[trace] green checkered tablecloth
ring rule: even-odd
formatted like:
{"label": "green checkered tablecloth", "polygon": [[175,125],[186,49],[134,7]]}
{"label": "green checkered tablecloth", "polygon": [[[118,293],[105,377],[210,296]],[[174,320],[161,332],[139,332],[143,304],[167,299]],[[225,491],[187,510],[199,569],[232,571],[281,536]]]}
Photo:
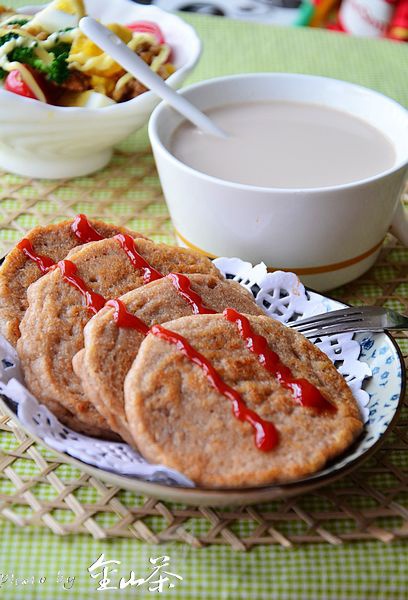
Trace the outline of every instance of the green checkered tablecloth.
{"label": "green checkered tablecloth", "polygon": [[[108,567],[118,568],[116,573],[106,572],[106,586],[117,586],[120,575],[128,579],[132,570],[137,578],[146,578],[154,569],[152,561],[165,554],[172,560],[166,569],[183,577],[183,581],[172,578],[175,588],[166,588],[162,593],[174,598],[198,599],[313,600],[408,599],[408,547],[405,541],[395,541],[388,545],[381,542],[359,542],[334,546],[325,543],[288,548],[272,545],[257,546],[247,553],[239,553],[223,545],[197,549],[176,542],[154,547],[135,540],[122,539],[99,541],[88,535],[75,535],[63,538],[53,535],[48,529],[32,528],[18,528],[5,520],[0,520],[0,598],[43,600],[111,598],[151,598],[156,592],[148,590],[148,584],[119,590],[97,591],[97,580],[90,577],[87,569],[103,552],[106,560],[121,561]],[[186,19],[195,26],[204,44],[203,58],[189,82],[225,74],[255,71],[285,71],[320,74],[349,80],[380,90],[408,107],[408,46],[388,42],[364,40],[319,31],[283,29],[207,17],[188,15]],[[163,226],[158,239],[171,239],[165,209],[160,198],[157,178],[153,171],[148,171],[144,183],[157,189],[158,199],[152,210],[163,217]],[[134,151],[148,146],[144,130],[120,145],[123,151]],[[353,287],[357,299],[377,298],[381,291],[381,285],[368,284],[367,289]],[[105,197],[100,185],[102,175],[82,179],[87,192],[99,181],[94,200],[96,204]],[[406,274],[400,280],[395,299],[395,306],[401,309],[408,295]],[[10,175],[1,177],[0,186],[14,184],[24,186],[24,180]],[[388,264],[378,267],[378,281],[386,281],[393,269]],[[15,230],[1,229],[0,240],[14,239],[18,234]],[[20,223],[22,228],[36,224],[35,216],[29,212]],[[72,200],[68,187],[58,192],[57,200],[61,202]],[[394,258],[396,264],[407,260],[407,251],[397,248]],[[120,185],[121,156],[117,155],[116,185]],[[144,229],[148,226],[148,215],[143,222],[135,220],[134,226]],[[3,208],[10,211],[18,200],[13,196]],[[138,202],[137,190],[130,191],[129,199]],[[25,5],[24,0],[7,2],[15,7]],[[23,193],[35,195],[35,188],[29,187]],[[146,164],[152,165],[151,156],[145,155]],[[407,468],[407,460],[402,459],[401,467]],[[111,188],[115,189],[115,180],[111,179]],[[80,202],[74,208],[81,210]]]}

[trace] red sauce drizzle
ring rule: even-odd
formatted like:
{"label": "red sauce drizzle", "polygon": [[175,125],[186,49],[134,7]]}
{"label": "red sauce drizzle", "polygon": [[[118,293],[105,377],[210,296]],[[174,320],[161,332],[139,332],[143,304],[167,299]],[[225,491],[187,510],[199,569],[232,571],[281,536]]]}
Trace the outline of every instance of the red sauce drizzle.
{"label": "red sauce drizzle", "polygon": [[153,335],[173,344],[190,360],[201,368],[214,388],[232,402],[232,411],[235,417],[241,421],[247,422],[253,427],[255,434],[255,444],[258,449],[266,452],[271,450],[278,444],[279,438],[279,434],[276,428],[272,422],[263,420],[257,413],[248,408],[245,402],[237,391],[226,384],[221,378],[219,374],[213,366],[205,357],[192,347],[184,337],[159,325],[154,325],[150,331]]}
{"label": "red sauce drizzle", "polygon": [[146,336],[149,332],[149,327],[140,319],[135,315],[134,315],[127,310],[123,302],[118,299],[113,300],[109,300],[106,304],[106,306],[110,306],[114,308],[114,320],[117,326],[127,328],[133,329]]}
{"label": "red sauce drizzle", "polygon": [[101,310],[106,303],[106,299],[101,295],[89,289],[85,282],[77,274],[77,268],[75,264],[68,260],[62,260],[58,262],[58,267],[60,268],[63,279],[79,291],[85,299],[87,308],[95,314]]}
{"label": "red sauce drizzle", "polygon": [[223,314],[226,319],[231,322],[236,324],[241,337],[245,340],[247,348],[252,352],[257,355],[259,361],[278,381],[283,387],[291,391],[296,402],[305,407],[314,408],[318,413],[326,411],[334,412],[338,409],[323,397],[323,396],[316,387],[306,380],[302,378],[297,379],[293,377],[291,370],[281,362],[279,356],[269,348],[267,341],[263,336],[254,333],[247,318],[232,308],[226,308]]}
{"label": "red sauce drizzle", "polygon": [[82,243],[86,243],[94,241],[99,241],[105,238],[97,232],[94,228],[89,222],[85,214],[78,214],[74,219],[71,225],[71,229],[74,234]]}
{"label": "red sauce drizzle", "polygon": [[190,305],[194,314],[216,314],[217,311],[204,306],[202,297],[191,289],[191,281],[186,275],[175,273],[170,273],[167,277],[169,278],[177,291]]}
{"label": "red sauce drizzle", "polygon": [[28,239],[24,238],[17,244],[17,248],[21,250],[26,257],[35,262],[42,274],[47,273],[55,264],[53,260],[47,256],[43,255],[37,254],[34,250],[31,243]]}
{"label": "red sauce drizzle", "polygon": [[153,268],[137,251],[135,241],[130,235],[124,234],[119,234],[114,236],[124,250],[135,269],[143,270],[144,285],[152,281],[160,279],[164,276]]}

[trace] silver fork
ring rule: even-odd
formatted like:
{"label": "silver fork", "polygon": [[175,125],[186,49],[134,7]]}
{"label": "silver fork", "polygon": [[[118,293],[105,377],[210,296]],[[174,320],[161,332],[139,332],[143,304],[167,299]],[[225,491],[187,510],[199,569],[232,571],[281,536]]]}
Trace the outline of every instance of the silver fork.
{"label": "silver fork", "polygon": [[302,333],[305,337],[310,338],[320,337],[326,335],[349,332],[360,332],[364,331],[379,332],[386,330],[401,330],[408,329],[408,317],[405,316],[393,310],[381,307],[369,306],[354,307],[333,311],[288,323],[288,326]]}

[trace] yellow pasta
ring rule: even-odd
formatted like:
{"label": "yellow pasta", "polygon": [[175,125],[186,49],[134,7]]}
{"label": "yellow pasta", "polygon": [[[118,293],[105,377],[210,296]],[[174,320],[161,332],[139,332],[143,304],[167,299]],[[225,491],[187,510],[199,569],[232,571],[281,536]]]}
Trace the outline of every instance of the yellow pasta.
{"label": "yellow pasta", "polygon": [[[109,56],[105,53],[95,44],[85,36],[82,32],[78,31],[74,39],[68,59],[70,66],[89,75],[97,75],[107,77],[118,76],[124,72],[123,68],[119,65]],[[135,49],[137,43],[134,39],[131,31],[127,28],[118,24],[111,24],[106,26],[123,40],[131,49]],[[153,36],[148,36],[150,41],[154,40]]]}
{"label": "yellow pasta", "polygon": [[104,94],[108,96],[111,96],[115,88],[115,80],[111,78],[95,75],[91,76],[91,85],[93,90],[100,93]]}
{"label": "yellow pasta", "polygon": [[[68,59],[70,66],[89,75],[97,75],[105,77],[120,77],[124,72],[121,66],[86,37],[82,32],[78,32],[74,40]],[[129,29],[115,24],[106,26],[113,31],[120,27],[120,31],[115,31],[127,45],[130,49],[136,52],[140,46],[146,43],[150,46],[156,44],[156,39],[152,34],[144,33],[132,33]],[[162,44],[158,55],[154,57],[151,66],[152,70],[156,71],[168,60],[170,53],[170,48]],[[125,41],[127,37],[129,41]]]}

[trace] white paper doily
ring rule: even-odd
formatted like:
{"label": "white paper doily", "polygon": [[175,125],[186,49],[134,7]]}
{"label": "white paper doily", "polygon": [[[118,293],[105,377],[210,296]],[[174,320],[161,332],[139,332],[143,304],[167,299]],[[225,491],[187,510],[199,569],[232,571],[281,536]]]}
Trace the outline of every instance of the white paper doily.
{"label": "white paper doily", "polygon": [[[56,450],[66,453],[84,462],[102,469],[124,475],[133,476],[152,482],[193,487],[193,483],[183,475],[162,465],[150,464],[138,453],[126,444],[95,439],[75,432],[61,424],[45,406],[39,403],[25,387],[16,350],[0,335],[0,392],[17,415],[24,428]],[[342,304],[313,292],[306,291],[295,274],[282,272],[268,273],[265,265],[261,263],[255,266],[236,258],[219,258],[213,261],[226,278],[236,280],[253,294],[258,305],[270,316],[284,323],[301,318],[339,308]],[[360,344],[354,340],[352,332],[315,339],[316,345],[329,356],[338,370],[346,379],[360,408],[364,421],[368,418],[369,395],[362,389],[363,380],[372,374],[366,362],[359,361]]]}

